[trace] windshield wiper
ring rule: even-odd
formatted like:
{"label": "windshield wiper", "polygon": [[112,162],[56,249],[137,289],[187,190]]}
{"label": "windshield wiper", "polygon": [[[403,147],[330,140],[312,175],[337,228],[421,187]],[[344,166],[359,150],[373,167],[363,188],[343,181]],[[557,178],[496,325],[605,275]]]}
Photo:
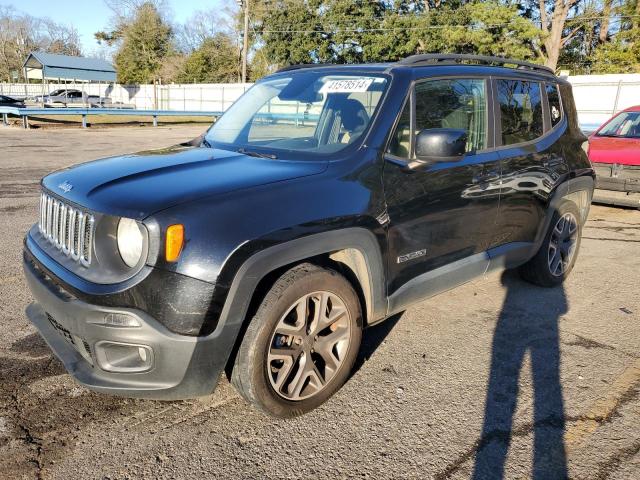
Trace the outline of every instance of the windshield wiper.
{"label": "windshield wiper", "polygon": [[244,148],[240,148],[236,151],[239,153],[246,155],[260,158],[277,159],[276,155],[272,154],[263,153],[252,151],[250,151]]}
{"label": "windshield wiper", "polygon": [[203,145],[208,148],[212,148],[211,144],[209,143],[207,139],[203,137],[201,145]]}

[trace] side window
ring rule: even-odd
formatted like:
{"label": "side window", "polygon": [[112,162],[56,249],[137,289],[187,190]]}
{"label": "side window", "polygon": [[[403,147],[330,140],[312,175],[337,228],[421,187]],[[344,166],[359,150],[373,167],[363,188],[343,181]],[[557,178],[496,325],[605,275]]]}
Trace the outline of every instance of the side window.
{"label": "side window", "polygon": [[510,145],[533,140],[543,135],[543,120],[541,96],[541,85],[537,82],[514,80],[497,80],[498,99],[501,115],[502,145]]}
{"label": "side window", "polygon": [[553,84],[546,84],[545,86],[548,100],[549,104],[549,109],[552,127],[556,125],[561,121],[562,117],[562,111],[559,91],[557,85]]}
{"label": "side window", "polygon": [[410,120],[411,102],[407,100],[400,117],[394,133],[392,136],[388,150],[388,153],[403,158],[409,158],[411,150],[411,129]]}
{"label": "side window", "polygon": [[462,129],[466,131],[468,136],[466,150],[470,151],[486,149],[487,111],[486,82],[482,79],[445,79],[427,81],[417,84],[415,88],[416,102],[415,128],[416,134],[425,129],[445,128]]}

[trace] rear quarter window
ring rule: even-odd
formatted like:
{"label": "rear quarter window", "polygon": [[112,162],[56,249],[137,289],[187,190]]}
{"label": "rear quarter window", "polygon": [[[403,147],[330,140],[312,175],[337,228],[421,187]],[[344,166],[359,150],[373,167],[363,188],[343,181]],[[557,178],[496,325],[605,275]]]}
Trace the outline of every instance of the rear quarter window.
{"label": "rear quarter window", "polygon": [[530,141],[542,136],[544,129],[542,108],[541,87],[540,83],[520,80],[497,80],[498,99],[501,115],[501,133],[503,145],[511,145]]}
{"label": "rear quarter window", "polygon": [[558,124],[562,119],[562,109],[559,90],[557,85],[553,84],[546,84],[545,86],[548,100],[549,104],[549,110],[551,122],[552,127]]}

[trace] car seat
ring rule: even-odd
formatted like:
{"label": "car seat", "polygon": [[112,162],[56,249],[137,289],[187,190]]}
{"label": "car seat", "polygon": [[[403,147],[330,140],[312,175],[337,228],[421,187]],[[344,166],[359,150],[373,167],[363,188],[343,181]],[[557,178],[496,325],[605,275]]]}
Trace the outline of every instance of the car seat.
{"label": "car seat", "polygon": [[363,132],[369,120],[369,116],[363,104],[357,100],[346,97],[340,99],[334,106],[336,117],[335,127],[339,129],[337,133],[337,143],[350,143],[359,137]]}

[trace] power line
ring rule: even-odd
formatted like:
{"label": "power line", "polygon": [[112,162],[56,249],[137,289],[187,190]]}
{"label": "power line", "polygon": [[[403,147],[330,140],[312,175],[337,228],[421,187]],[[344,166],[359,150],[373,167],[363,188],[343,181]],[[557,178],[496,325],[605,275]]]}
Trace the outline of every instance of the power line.
{"label": "power line", "polygon": [[[368,16],[361,14],[340,14],[341,19],[348,19],[374,21],[385,21],[389,19],[407,18],[408,19],[427,18],[436,14],[438,11],[429,11],[431,12],[390,13],[386,15],[378,16]],[[579,15],[567,18],[566,22],[580,21],[596,19],[630,18],[639,17],[639,14],[612,14],[610,15]],[[531,18],[521,15],[518,17],[533,20]],[[339,20],[338,19],[337,23],[345,23]]]}
{"label": "power line", "polygon": [[[388,10],[380,15],[374,15],[366,17],[367,20],[378,20],[383,21],[389,18],[403,18],[401,17],[414,18],[427,17],[438,12],[438,8],[419,11],[394,12],[393,10]],[[582,17],[579,14],[568,19],[565,21],[578,21],[594,19],[602,19],[620,17],[627,18],[640,17],[640,15],[636,14],[627,15],[611,13],[610,15],[590,15]],[[361,13],[341,13],[339,17],[344,18],[363,19],[365,16]],[[276,8],[279,6],[274,4],[271,0],[263,0],[261,7],[269,7],[264,10],[272,7]],[[371,4],[375,4],[378,0],[371,0]],[[522,18],[528,18],[523,16],[522,16]]]}
{"label": "power line", "polygon": [[[352,27],[348,28],[335,28],[331,27],[327,30],[325,25],[320,28],[290,29],[269,29],[261,30],[261,34],[276,33],[314,33],[369,32],[415,30],[444,29],[442,28],[474,28],[473,25],[426,25],[412,26],[364,28],[355,26],[355,24],[351,23]],[[611,16],[600,16],[578,17],[565,20],[565,24],[569,24],[595,20],[609,19],[609,20],[638,18],[640,15],[613,15]],[[519,21],[526,18],[524,16],[510,21],[496,24],[478,24],[477,28],[491,28],[502,27]],[[381,19],[380,22],[383,23],[388,20],[403,19],[413,20],[414,16],[395,15]],[[333,24],[340,25],[344,23],[339,21]],[[296,26],[305,25],[298,23]],[[314,25],[310,23],[306,25]]]}

